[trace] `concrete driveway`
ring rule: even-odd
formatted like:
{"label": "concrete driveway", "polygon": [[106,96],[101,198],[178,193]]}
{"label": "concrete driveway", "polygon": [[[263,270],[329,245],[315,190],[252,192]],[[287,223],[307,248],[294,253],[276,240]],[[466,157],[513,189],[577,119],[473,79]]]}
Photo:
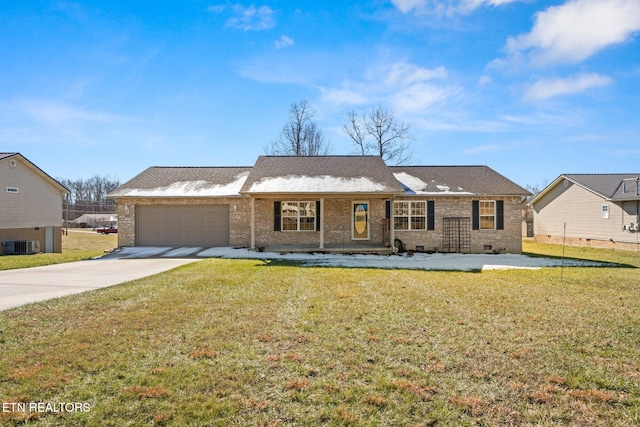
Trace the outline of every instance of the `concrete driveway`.
{"label": "concrete driveway", "polygon": [[0,311],[26,304],[102,288],[160,273],[186,264],[199,261],[196,259],[99,259],[14,270],[0,271]]}

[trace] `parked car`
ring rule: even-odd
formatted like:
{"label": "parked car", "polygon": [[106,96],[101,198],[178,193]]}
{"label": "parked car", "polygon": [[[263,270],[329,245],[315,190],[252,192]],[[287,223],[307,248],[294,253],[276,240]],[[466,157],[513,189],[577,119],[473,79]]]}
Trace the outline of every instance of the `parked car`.
{"label": "parked car", "polygon": [[109,226],[105,227],[100,227],[96,229],[96,232],[104,235],[113,233],[117,233],[118,231],[117,227],[113,226]]}

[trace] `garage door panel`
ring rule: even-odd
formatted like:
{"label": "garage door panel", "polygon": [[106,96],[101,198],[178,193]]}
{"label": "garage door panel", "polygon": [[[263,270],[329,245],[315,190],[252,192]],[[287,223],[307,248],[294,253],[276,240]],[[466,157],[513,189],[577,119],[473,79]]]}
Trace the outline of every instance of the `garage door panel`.
{"label": "garage door panel", "polygon": [[142,246],[229,246],[229,205],[139,205],[136,213],[137,245]]}

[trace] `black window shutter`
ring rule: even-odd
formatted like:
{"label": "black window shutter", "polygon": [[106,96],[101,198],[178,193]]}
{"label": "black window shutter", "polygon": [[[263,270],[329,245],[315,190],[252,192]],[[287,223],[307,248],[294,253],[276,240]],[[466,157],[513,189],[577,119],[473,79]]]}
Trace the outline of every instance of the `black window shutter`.
{"label": "black window shutter", "polygon": [[321,206],[320,208],[321,204],[319,200],[317,201],[316,202],[316,231],[320,231],[321,227]]}
{"label": "black window shutter", "polygon": [[434,201],[427,201],[427,230],[434,230],[435,228],[434,207]]}
{"label": "black window shutter", "polygon": [[501,230],[505,229],[504,228],[504,201],[500,200],[496,202],[496,229]]}
{"label": "black window shutter", "polygon": [[274,204],[274,231],[281,231],[281,202],[279,201],[275,201]]}
{"label": "black window shutter", "polygon": [[473,200],[472,203],[472,229],[475,230],[479,230],[480,226],[480,222],[479,201],[477,200]]}
{"label": "black window shutter", "polygon": [[392,201],[389,200],[385,201],[385,217],[386,219],[390,219],[391,215],[391,202]]}

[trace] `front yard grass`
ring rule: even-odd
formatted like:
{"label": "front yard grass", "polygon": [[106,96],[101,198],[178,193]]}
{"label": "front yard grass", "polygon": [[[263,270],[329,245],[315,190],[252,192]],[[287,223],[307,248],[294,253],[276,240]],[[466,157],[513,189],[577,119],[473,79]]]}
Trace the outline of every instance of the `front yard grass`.
{"label": "front yard grass", "polygon": [[0,270],[16,269],[70,262],[93,258],[102,255],[106,252],[111,251],[117,246],[117,234],[101,235],[90,229],[70,229],[67,235],[62,235],[62,253],[45,253],[26,255],[6,255],[0,256]]}
{"label": "front yard grass", "polygon": [[97,291],[36,304],[0,313],[0,402],[77,402],[90,404],[89,412],[49,413],[0,411],[0,423],[17,426],[28,420],[29,425],[265,425],[638,425],[640,414],[640,268],[565,268],[562,283],[558,268],[474,273],[301,267],[259,261],[207,259],[156,276]]}

